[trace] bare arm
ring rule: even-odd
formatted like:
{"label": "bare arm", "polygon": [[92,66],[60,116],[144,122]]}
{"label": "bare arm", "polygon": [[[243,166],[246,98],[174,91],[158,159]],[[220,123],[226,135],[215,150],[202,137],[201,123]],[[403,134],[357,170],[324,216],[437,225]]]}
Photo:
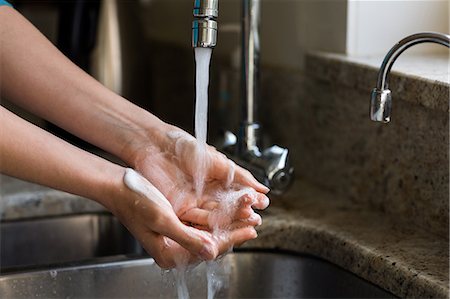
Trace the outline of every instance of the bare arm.
{"label": "bare arm", "polygon": [[[154,185],[170,200],[176,190],[191,192],[192,161],[187,150],[181,157],[177,152],[176,142],[168,133],[178,129],[165,123],[150,113],[138,107],[107,89],[64,57],[47,39],[16,11],[9,7],[0,7],[0,93],[11,101],[117,156],[134,168],[140,169],[150,183]],[[254,226],[260,222],[250,217],[251,204],[258,208],[267,207],[268,201],[264,194],[269,190],[261,185],[246,171],[236,166],[233,183],[255,188],[259,193],[255,202],[248,202],[237,209],[227,238],[215,239],[206,231],[201,231],[185,225],[179,220],[206,225],[209,211],[195,205],[185,205],[187,213],[184,220],[171,209],[161,209],[155,197],[142,198],[123,184],[124,168],[81,150],[26,122],[5,109],[0,107],[2,125],[0,133],[0,172],[93,199],[104,205],[122,221],[147,250],[163,266],[173,266],[174,253],[189,250],[192,260],[199,257],[210,259],[224,252],[231,246],[256,237]],[[210,165],[207,175],[212,187],[229,179],[230,161],[213,149],[208,149]],[[189,178],[186,182],[178,180],[180,172]]]}
{"label": "bare arm", "polygon": [[[103,205],[118,217],[121,221],[140,242],[145,249],[152,255],[161,267],[171,267],[175,266],[174,257],[178,254],[190,255],[192,261],[199,259],[212,259],[223,253],[233,244],[243,242],[251,237],[246,230],[235,230],[227,240],[216,240],[211,235],[183,224],[178,218],[173,210],[165,206],[166,199],[148,194],[139,194],[129,188],[124,183],[125,168],[79,149],[31,124],[18,117],[0,106],[1,127],[0,132],[0,170],[4,173],[92,199]],[[167,247],[167,241],[173,242],[171,247]]]}
{"label": "bare arm", "polygon": [[167,125],[156,117],[119,96],[106,88],[74,64],[54,47],[43,35],[22,16],[12,8],[3,6],[0,10],[0,35],[1,91],[4,96],[29,111],[106,150],[127,162],[132,158],[128,150],[141,140],[158,140],[158,135]]}
{"label": "bare arm", "polygon": [[[109,90],[76,66],[53,46],[44,36],[16,11],[9,7],[1,7],[0,12],[0,68],[3,73],[1,90],[8,98],[27,110],[36,114],[81,138],[115,155],[133,167],[137,167],[135,162],[141,159],[143,149],[152,146],[160,150],[172,149],[172,141],[166,134],[177,129],[161,120]],[[259,183],[244,169],[236,167],[236,180],[257,190],[265,193],[269,190]],[[211,170],[213,175],[225,180],[228,170],[228,160],[211,149],[215,162]]]}

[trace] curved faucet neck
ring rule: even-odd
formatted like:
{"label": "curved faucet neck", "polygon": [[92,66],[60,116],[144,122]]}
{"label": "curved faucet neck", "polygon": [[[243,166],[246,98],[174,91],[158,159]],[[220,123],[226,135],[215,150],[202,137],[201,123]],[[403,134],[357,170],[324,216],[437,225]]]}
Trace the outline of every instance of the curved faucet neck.
{"label": "curved faucet neck", "polygon": [[392,67],[397,58],[407,49],[417,44],[424,43],[436,43],[450,48],[450,35],[433,32],[424,32],[420,33],[414,34],[403,39],[393,46],[385,57],[379,70],[377,82],[377,87],[372,90],[370,105],[370,116],[371,120],[386,123],[390,122],[392,102],[392,97],[391,92],[388,88],[388,77]]}
{"label": "curved faucet neck", "polygon": [[425,43],[433,43],[440,44],[447,47],[450,47],[450,35],[434,32],[422,32],[415,34],[411,35],[401,40],[395,45],[392,47],[385,57],[383,61],[378,74],[377,85],[377,90],[386,90],[388,87],[388,78],[392,67],[397,58],[406,50],[411,47],[418,44]]}

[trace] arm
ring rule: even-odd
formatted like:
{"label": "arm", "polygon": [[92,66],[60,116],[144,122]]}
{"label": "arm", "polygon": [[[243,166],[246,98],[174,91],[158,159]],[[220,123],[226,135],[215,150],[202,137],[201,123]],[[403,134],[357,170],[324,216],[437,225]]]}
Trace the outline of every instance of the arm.
{"label": "arm", "polygon": [[[0,106],[0,117],[2,124],[0,131],[0,171],[4,173],[92,199],[100,203],[117,216],[161,267],[167,268],[175,265],[174,257],[181,255],[188,257],[191,263],[201,259],[213,259],[222,254],[235,243],[241,243],[256,236],[253,227],[237,229],[231,232],[228,238],[218,240],[208,233],[185,225],[180,221],[173,210],[167,207],[167,200],[163,197],[152,194],[134,192],[124,182],[125,168],[79,149],[27,122]],[[152,185],[142,178],[141,185]]]}
{"label": "arm", "polygon": [[[139,171],[173,203],[178,191],[187,191],[186,201],[182,205],[182,216],[171,209],[162,209],[149,197],[142,201],[138,194],[125,187],[123,182],[124,168],[80,150],[29,124],[2,108],[2,127],[0,143],[1,159],[0,171],[7,174],[93,199],[104,205],[120,219],[155,259],[163,266],[173,266],[174,252],[182,252],[190,256],[190,261],[200,257],[210,259],[224,252],[231,246],[256,237],[254,226],[260,222],[258,218],[249,218],[253,211],[250,206],[264,208],[269,202],[262,192],[253,200],[242,199],[243,204],[237,205],[227,237],[216,239],[208,230],[200,231],[182,224],[180,220],[208,227],[208,213],[215,209],[213,200],[197,201],[191,185],[193,173],[188,146],[181,156],[177,151],[177,142],[169,133],[180,130],[163,122],[151,114],[127,101],[107,89],[69,61],[29,23],[11,7],[0,7],[0,46],[1,92],[11,101],[117,156]],[[212,198],[217,184],[229,180],[230,161],[210,147],[208,159],[211,163],[206,177],[210,183]],[[257,182],[247,171],[237,167],[231,182],[255,188],[264,193],[269,190]],[[186,176],[186,181],[179,180],[179,174]]]}
{"label": "arm", "polygon": [[[136,169],[138,161],[142,160],[142,150],[151,147],[161,151],[167,150],[173,152],[173,141],[166,134],[178,129],[165,123],[150,113],[142,109],[109,90],[72,63],[61,53],[36,29],[31,24],[12,8],[3,6],[0,10],[0,68],[2,72],[2,85],[1,90],[6,97],[27,110],[36,114],[87,141],[115,155]],[[210,148],[214,162],[210,171],[213,177],[226,180],[229,164],[227,159]],[[236,171],[236,181],[254,188],[258,191],[266,193],[268,189],[257,182],[249,172],[237,166]]]}
{"label": "arm", "polygon": [[29,111],[61,127],[85,140],[102,148],[129,163],[130,157],[129,149],[133,143],[146,139],[157,140],[159,132],[164,129],[165,124],[153,115],[125,100],[103,86],[75,65],[52,45],[41,33],[16,11],[9,7],[1,7],[0,12],[0,51],[1,87],[2,95]]}

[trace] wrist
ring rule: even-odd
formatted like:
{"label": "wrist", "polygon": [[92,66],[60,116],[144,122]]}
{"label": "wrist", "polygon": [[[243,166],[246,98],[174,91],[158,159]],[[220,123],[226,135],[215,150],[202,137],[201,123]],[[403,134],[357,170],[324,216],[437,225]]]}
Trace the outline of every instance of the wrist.
{"label": "wrist", "polygon": [[168,133],[176,130],[181,131],[181,129],[161,121],[136,131],[135,134],[129,134],[132,135],[124,147],[120,158],[128,165],[134,169],[141,160],[149,155],[163,152],[172,149],[172,141]]}
{"label": "wrist", "polygon": [[90,197],[96,201],[107,209],[114,214],[116,214],[117,208],[117,203],[121,200],[126,199],[128,190],[127,189],[123,182],[123,177],[125,173],[125,167],[120,166],[116,164],[112,164],[111,166],[104,170],[102,174],[98,174],[102,179],[95,184],[92,189],[96,190],[94,195]]}
{"label": "wrist", "polygon": [[120,153],[119,156],[128,166],[134,167],[135,162],[141,152],[146,150],[147,148],[154,147],[159,148],[163,144],[167,130],[169,125],[158,119],[151,121],[144,121],[142,125],[140,124],[135,128],[127,132],[124,144]]}

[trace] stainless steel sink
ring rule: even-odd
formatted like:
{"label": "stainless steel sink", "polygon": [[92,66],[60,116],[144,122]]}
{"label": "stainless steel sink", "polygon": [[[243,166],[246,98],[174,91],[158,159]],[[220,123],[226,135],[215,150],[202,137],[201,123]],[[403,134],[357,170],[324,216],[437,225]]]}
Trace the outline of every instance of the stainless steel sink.
{"label": "stainless steel sink", "polygon": [[[2,240],[1,249],[0,298],[177,298],[174,274],[164,272],[144,253],[139,245],[121,224],[109,214],[94,214],[4,223],[0,226]],[[225,263],[229,265],[229,283],[217,293],[215,298],[393,298],[391,294],[341,268],[323,260],[309,256],[290,253],[253,250],[229,254],[225,258]],[[204,263],[189,272],[187,276],[187,283],[191,298],[206,298],[207,294],[206,268]]]}
{"label": "stainless steel sink", "polygon": [[[255,252],[241,252],[227,255],[225,259],[231,264],[228,284],[216,294],[216,298],[394,298],[391,294],[330,263],[313,257],[283,253]],[[140,259],[52,269],[51,270],[12,274],[0,276],[0,298],[6,298],[177,298],[175,282],[172,273],[164,273],[154,262],[151,258]],[[187,274],[187,283],[191,298],[207,298],[207,287],[205,271],[206,265],[202,264]]]}
{"label": "stainless steel sink", "polygon": [[0,272],[4,273],[19,270],[26,267],[35,269],[68,262],[75,262],[119,255],[143,255],[144,252],[137,242],[120,223],[114,216],[106,214],[90,214],[48,218],[34,219],[22,221],[4,222],[0,224]]}

